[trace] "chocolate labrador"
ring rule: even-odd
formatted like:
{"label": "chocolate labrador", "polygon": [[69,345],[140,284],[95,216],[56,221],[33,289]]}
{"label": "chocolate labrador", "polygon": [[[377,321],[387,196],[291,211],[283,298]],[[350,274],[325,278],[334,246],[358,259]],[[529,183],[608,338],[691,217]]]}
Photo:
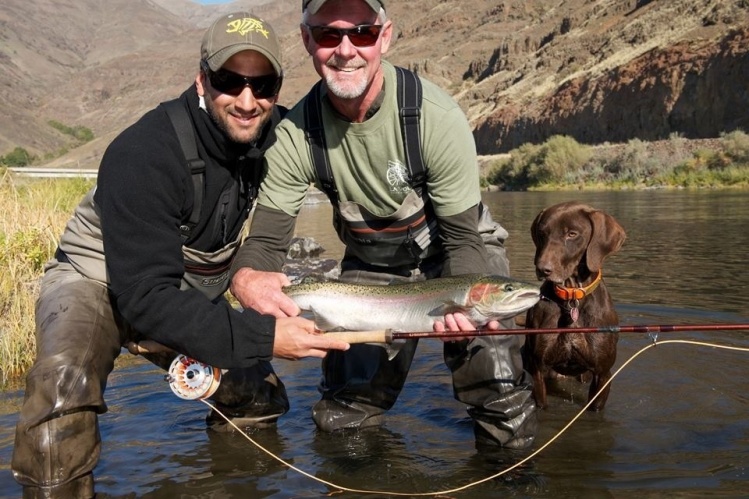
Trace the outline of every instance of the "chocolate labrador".
{"label": "chocolate labrador", "polygon": [[[542,299],[526,313],[526,328],[596,327],[618,325],[618,316],[602,277],[602,265],[605,258],[619,250],[626,239],[625,231],[613,217],[590,206],[574,201],[570,201],[551,206],[541,211],[532,223],[531,233],[536,249],[534,262],[537,278],[544,280],[541,287]],[[560,333],[560,334],[527,335],[527,355],[528,369],[534,380],[534,395],[537,405],[543,409],[546,405],[546,380],[558,374],[577,377],[582,381],[590,380],[588,402],[611,377],[611,370],[616,358],[618,335],[614,333]],[[599,411],[604,408],[610,389],[610,384],[591,405],[590,410]]]}

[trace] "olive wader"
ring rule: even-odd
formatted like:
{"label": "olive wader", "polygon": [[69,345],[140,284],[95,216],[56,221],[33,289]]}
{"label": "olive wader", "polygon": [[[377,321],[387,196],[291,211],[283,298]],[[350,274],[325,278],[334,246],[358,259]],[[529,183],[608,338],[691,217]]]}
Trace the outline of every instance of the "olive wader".
{"label": "olive wader", "polygon": [[[442,252],[436,218],[427,196],[427,169],[422,157],[419,125],[422,100],[421,81],[415,73],[396,66],[396,88],[406,163],[403,178],[412,189],[397,211],[387,217],[377,217],[353,201],[340,201],[326,149],[326,141],[322,119],[321,83],[316,84],[305,101],[305,131],[318,182],[334,206],[334,226],[340,239],[346,246],[346,253],[341,264],[341,281],[366,284],[386,284],[430,279],[440,275]],[[477,446],[501,447],[524,449],[533,443],[537,425],[536,407],[532,395],[532,378],[523,368],[521,350],[524,344],[524,335],[477,337],[469,341],[445,342],[444,359],[452,373],[454,397],[469,406],[468,412],[473,419]],[[330,351],[323,361],[322,398],[313,408],[313,420],[324,431],[380,425],[385,412],[393,406],[404,384],[419,341],[408,340],[395,358],[389,361],[384,348],[356,343],[347,352]],[[483,203],[479,203],[478,229],[487,250],[489,271],[501,275],[509,276],[509,265],[504,246],[508,232],[494,221]],[[513,328],[514,320],[503,321],[503,328]]]}
{"label": "olive wader", "polygon": [[[101,441],[97,415],[108,411],[103,396],[108,377],[124,343],[144,339],[123,321],[113,306],[107,285],[100,231],[90,229],[99,225],[91,191],[81,203],[63,235],[55,258],[47,264],[36,306],[36,329],[37,357],[27,376],[25,398],[16,429],[15,443],[11,466],[15,479],[23,486],[23,497],[85,498],[94,496],[93,470],[99,459]],[[270,427],[290,408],[285,388],[268,361],[260,361],[254,367],[224,370],[218,389],[209,399],[239,427]],[[222,300],[228,285],[228,262],[239,244],[239,238],[214,253],[203,253],[183,246],[186,270],[181,288],[198,288],[212,301]],[[234,428],[212,410],[206,419],[210,429],[231,432]],[[156,354],[147,358],[166,370],[176,354]],[[211,261],[221,271],[212,275],[205,270]],[[202,268],[200,273],[191,274],[190,268]]]}
{"label": "olive wader", "polygon": [[[468,406],[468,412],[473,421],[477,448],[496,448],[525,449],[533,444],[537,427],[536,407],[532,395],[532,378],[523,368],[521,351],[525,337],[521,335],[478,336],[470,340],[444,343],[444,359],[452,374],[454,398]],[[393,406],[404,385],[419,339],[407,340],[396,357],[389,361],[384,349],[373,345],[355,344],[346,352],[331,351],[322,363],[323,377],[320,387],[322,398],[313,408],[313,418],[318,427],[326,432],[349,428],[363,428],[382,424],[385,412]],[[365,284],[389,284],[395,282],[411,282],[437,277],[441,269],[439,263],[430,266],[428,262],[415,269],[388,269],[389,273],[377,272],[357,258],[344,258],[340,281]],[[503,243],[508,233],[498,224],[493,222],[487,210],[482,207],[479,229],[487,249],[491,271],[500,275],[509,275],[509,265]],[[514,318],[502,322],[502,328],[514,328]]]}

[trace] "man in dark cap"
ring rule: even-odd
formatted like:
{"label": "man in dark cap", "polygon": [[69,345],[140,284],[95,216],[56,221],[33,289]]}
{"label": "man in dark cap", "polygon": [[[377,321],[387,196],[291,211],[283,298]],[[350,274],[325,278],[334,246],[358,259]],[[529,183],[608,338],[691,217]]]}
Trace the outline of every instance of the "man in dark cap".
{"label": "man in dark cap", "polygon": [[[47,264],[36,308],[37,358],[28,374],[25,398],[16,431],[12,470],[26,497],[93,498],[94,492],[93,470],[100,456],[100,438],[97,415],[107,411],[103,395],[107,380],[122,346],[150,340],[176,352],[149,358],[165,368],[177,352],[224,371],[210,400],[239,426],[270,427],[289,407],[284,386],[269,363],[273,357],[296,359],[307,356],[322,357],[331,349],[346,349],[348,344],[318,335],[312,322],[299,317],[280,319],[251,310],[237,311],[223,298],[228,285],[228,271],[254,202],[261,177],[262,157],[275,139],[275,129],[284,110],[276,105],[283,76],[278,38],[270,24],[247,12],[236,12],[217,19],[205,34],[201,48],[200,67],[194,82],[178,99],[160,104],[113,140],[102,159],[96,187],[84,197],[62,235],[54,258]],[[232,427],[212,411],[207,420],[211,428],[220,431]]]}

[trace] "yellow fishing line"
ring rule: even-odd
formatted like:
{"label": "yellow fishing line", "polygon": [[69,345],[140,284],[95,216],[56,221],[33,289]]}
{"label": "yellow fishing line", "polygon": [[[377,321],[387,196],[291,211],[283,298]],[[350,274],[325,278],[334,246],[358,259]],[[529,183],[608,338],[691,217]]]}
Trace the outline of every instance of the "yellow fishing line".
{"label": "yellow fishing line", "polygon": [[616,370],[611,377],[568,423],[543,445],[528,456],[511,466],[495,474],[479,480],[471,482],[463,486],[451,489],[433,492],[410,493],[379,490],[372,490],[349,488],[321,479],[289,463],[271,452],[254,440],[245,432],[237,426],[226,416],[204,399],[199,399],[216,412],[256,447],[285,466],[311,479],[340,491],[353,492],[363,494],[382,494],[396,496],[437,496],[462,491],[497,478],[519,467],[536,456],[568,430],[571,425],[584,414],[587,409],[620,372],[637,357],[649,349],[666,344],[685,344],[745,352],[749,352],[749,348],[724,345],[690,340],[671,340],[655,341],[645,346],[635,353]]}

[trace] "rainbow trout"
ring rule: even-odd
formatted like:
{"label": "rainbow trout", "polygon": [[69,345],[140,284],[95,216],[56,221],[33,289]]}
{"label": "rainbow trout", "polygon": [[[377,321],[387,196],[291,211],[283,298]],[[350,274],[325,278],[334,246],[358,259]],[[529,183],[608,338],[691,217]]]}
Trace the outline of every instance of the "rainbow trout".
{"label": "rainbow trout", "polygon": [[499,320],[516,316],[536,304],[541,296],[539,286],[496,275],[468,274],[410,283],[399,283],[388,285],[370,285],[350,284],[334,281],[297,284],[285,287],[284,291],[304,311],[311,315],[319,329],[326,331],[356,331],[382,329],[407,332],[431,330],[434,322],[442,319],[446,313],[463,312],[478,328],[493,320]]}

